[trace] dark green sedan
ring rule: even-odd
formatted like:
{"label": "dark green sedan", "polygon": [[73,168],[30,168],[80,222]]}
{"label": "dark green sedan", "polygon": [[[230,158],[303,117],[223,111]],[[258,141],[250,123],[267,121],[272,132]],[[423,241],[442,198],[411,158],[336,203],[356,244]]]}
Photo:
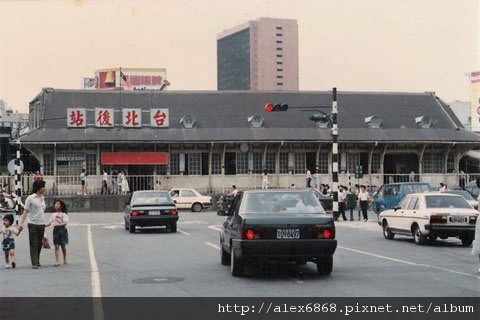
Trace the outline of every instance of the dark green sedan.
{"label": "dark green sedan", "polygon": [[282,262],[293,262],[298,264],[315,263],[320,274],[329,275],[333,268],[333,255],[337,246],[335,238],[335,226],[332,218],[327,216],[317,197],[309,190],[260,190],[239,192],[229,207],[228,211],[219,211],[218,215],[227,216],[220,234],[221,261],[222,265],[230,265],[232,276],[243,276],[245,264],[255,261],[268,260]]}

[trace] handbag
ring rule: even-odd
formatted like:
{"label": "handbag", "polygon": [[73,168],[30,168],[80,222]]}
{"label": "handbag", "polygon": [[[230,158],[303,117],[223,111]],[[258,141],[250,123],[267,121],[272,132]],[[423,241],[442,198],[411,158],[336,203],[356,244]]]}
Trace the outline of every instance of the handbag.
{"label": "handbag", "polygon": [[47,249],[51,249],[50,243],[48,238],[46,237],[45,236],[42,240],[42,244],[43,248]]}

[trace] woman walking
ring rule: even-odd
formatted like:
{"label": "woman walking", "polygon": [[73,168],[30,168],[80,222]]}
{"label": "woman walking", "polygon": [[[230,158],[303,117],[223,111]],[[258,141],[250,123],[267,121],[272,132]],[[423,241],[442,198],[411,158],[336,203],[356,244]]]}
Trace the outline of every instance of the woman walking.
{"label": "woman walking", "polygon": [[40,254],[42,247],[42,241],[44,237],[45,227],[45,210],[46,206],[44,196],[46,189],[44,180],[36,180],[33,185],[33,194],[27,197],[24,208],[24,212],[20,219],[19,232],[23,230],[25,221],[28,216],[29,243],[30,247],[30,253],[32,268],[37,270],[40,266]]}

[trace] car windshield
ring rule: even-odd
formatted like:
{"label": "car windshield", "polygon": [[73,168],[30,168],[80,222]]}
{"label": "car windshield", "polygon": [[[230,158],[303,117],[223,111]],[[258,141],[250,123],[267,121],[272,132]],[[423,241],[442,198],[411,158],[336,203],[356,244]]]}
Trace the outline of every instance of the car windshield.
{"label": "car windshield", "polygon": [[474,198],[466,191],[462,191],[458,190],[460,191],[447,191],[446,193],[459,195],[462,196],[468,201],[474,200]]}
{"label": "car windshield", "polygon": [[168,192],[135,192],[132,198],[131,204],[134,205],[153,205],[160,204],[169,203],[173,202]]}
{"label": "car windshield", "polygon": [[404,188],[404,192],[405,194],[416,193],[423,193],[431,191],[431,189],[429,185],[427,184],[413,184],[411,185],[405,185]]}
{"label": "car windshield", "polygon": [[471,207],[468,203],[463,197],[457,196],[443,196],[440,195],[436,196],[427,196],[425,197],[426,201],[426,207],[429,208],[460,208],[464,209],[471,208]]}
{"label": "car windshield", "polygon": [[269,214],[274,213],[298,213],[296,214],[305,213],[325,213],[325,212],[317,197],[311,192],[283,192],[258,192],[245,194],[245,198],[240,207],[240,213],[245,214],[260,214],[265,213]]}

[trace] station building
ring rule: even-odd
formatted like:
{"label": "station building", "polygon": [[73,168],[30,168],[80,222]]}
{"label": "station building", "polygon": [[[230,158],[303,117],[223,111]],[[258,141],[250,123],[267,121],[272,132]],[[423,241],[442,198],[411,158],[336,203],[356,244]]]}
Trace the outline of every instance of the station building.
{"label": "station building", "polygon": [[[92,180],[106,169],[109,174],[114,170],[122,171],[131,177],[137,176],[148,177],[145,188],[193,187],[206,191],[224,190],[234,184],[242,189],[261,186],[261,172],[267,170],[272,187],[287,187],[291,184],[304,185],[306,171],[318,172],[322,183],[331,183],[331,129],[328,121],[315,123],[308,119],[315,111],[306,112],[298,107],[312,106],[327,107],[320,110],[329,113],[332,102],[331,92],[184,91],[94,91],[43,89],[31,102],[29,107],[30,131],[21,138],[22,145],[37,159],[42,173],[60,188],[70,180],[61,177],[78,176],[84,167]],[[364,175],[361,183],[379,186],[386,180],[387,175],[409,175],[412,171],[433,183],[441,182],[445,175],[468,169],[461,167],[461,159],[480,146],[480,135],[466,131],[448,105],[433,93],[401,93],[345,92],[339,91],[338,96],[338,112],[340,171],[340,182],[345,183],[358,165],[362,166]],[[268,103],[286,103],[290,106],[287,112],[266,112],[263,107]],[[95,180],[94,187],[102,182]]]}

